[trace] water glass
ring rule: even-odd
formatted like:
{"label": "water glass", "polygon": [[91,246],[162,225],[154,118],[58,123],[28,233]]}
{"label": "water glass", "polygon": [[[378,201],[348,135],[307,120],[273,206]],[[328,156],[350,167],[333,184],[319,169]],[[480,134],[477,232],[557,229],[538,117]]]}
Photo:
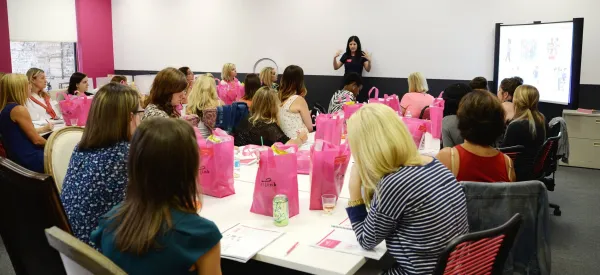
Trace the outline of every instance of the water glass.
{"label": "water glass", "polygon": [[323,195],[322,196],[322,203],[323,209],[326,214],[331,214],[333,211],[336,205],[337,200],[337,196],[333,194],[325,194]]}

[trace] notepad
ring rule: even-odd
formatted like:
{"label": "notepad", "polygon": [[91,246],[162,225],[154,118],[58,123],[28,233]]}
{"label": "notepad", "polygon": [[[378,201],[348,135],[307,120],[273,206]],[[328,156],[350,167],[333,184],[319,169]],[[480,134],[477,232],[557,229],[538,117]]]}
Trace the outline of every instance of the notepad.
{"label": "notepad", "polygon": [[221,240],[221,257],[224,258],[240,262],[245,263],[255,256],[258,252],[283,235],[284,232],[274,230],[248,226],[242,224],[238,224],[233,227],[228,229],[222,233],[223,236]]}
{"label": "notepad", "polygon": [[380,260],[387,250],[386,245],[384,241],[371,250],[364,250],[358,242],[355,234],[352,229],[345,228],[341,225],[334,225],[333,229],[326,232],[326,234],[317,241],[310,245],[322,249],[327,249],[339,252],[357,255],[376,260]]}

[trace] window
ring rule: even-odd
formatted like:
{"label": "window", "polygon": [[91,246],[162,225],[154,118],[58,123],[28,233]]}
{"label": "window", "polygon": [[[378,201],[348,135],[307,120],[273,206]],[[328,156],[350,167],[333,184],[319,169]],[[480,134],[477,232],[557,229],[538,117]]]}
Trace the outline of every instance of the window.
{"label": "window", "polygon": [[68,79],[76,70],[76,62],[75,43],[71,42],[28,42],[10,41],[11,50],[12,68],[14,73],[20,73],[25,74],[29,68],[35,67],[44,70],[49,81],[53,79]]}

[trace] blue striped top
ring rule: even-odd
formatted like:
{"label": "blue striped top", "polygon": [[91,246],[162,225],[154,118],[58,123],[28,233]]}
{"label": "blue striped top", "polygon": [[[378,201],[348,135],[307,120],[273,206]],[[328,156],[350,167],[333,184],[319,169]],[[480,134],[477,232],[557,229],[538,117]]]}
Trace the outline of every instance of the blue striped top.
{"label": "blue striped top", "polygon": [[398,171],[385,176],[381,179],[378,185],[379,194],[374,196],[368,214],[365,205],[347,208],[348,214],[359,243],[364,249],[372,249],[385,239],[388,251],[394,258],[397,264],[384,274],[431,274],[435,266],[440,253],[453,238],[468,232],[466,198],[462,188],[448,169],[435,159],[428,164],[421,166],[412,166],[402,167]]}

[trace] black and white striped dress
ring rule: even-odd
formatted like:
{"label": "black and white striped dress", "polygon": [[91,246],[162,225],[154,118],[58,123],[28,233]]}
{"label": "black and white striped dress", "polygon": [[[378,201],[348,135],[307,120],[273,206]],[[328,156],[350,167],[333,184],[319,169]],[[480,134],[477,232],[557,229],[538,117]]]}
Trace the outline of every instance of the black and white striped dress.
{"label": "black and white striped dress", "polygon": [[448,169],[435,159],[431,162],[423,166],[411,166],[403,167],[398,171],[383,177],[378,185],[379,192],[373,199],[368,214],[364,205],[346,208],[359,242],[364,249],[372,249],[385,239],[388,251],[395,259],[396,265],[384,274],[431,274],[436,264],[439,255],[445,246],[454,238],[468,232],[466,198],[462,188]]}

